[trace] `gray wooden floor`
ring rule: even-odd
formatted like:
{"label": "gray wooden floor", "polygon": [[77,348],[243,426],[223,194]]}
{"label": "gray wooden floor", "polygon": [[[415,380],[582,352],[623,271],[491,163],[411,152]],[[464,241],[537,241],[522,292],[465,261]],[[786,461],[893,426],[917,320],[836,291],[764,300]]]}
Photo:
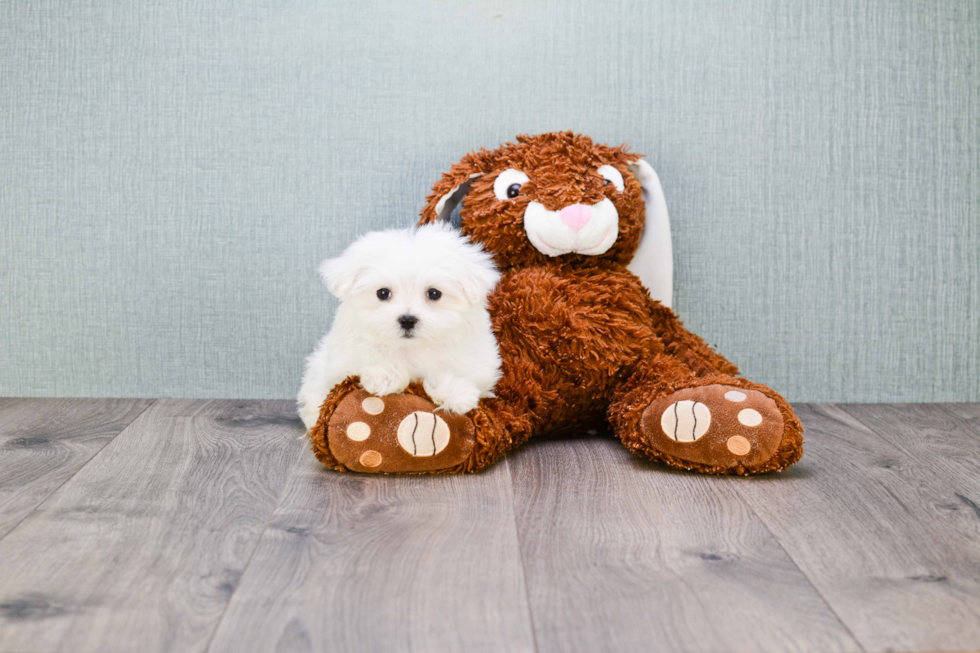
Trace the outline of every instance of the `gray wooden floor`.
{"label": "gray wooden floor", "polygon": [[806,455],[790,472],[753,479],[707,477],[675,472],[632,456],[607,436],[534,441],[484,473],[462,477],[374,477],[330,472],[314,461],[290,402],[255,401],[0,399],[0,651],[674,651],[931,651],[980,649],[980,405],[799,405],[807,432]]}

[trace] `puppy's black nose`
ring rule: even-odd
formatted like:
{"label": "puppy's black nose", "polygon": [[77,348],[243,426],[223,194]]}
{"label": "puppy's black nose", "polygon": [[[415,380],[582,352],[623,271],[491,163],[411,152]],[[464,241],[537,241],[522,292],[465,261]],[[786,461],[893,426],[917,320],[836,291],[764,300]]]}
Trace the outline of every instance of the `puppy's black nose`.
{"label": "puppy's black nose", "polygon": [[418,322],[418,318],[414,316],[406,314],[399,317],[398,322],[401,327],[406,330],[410,330],[414,328]]}

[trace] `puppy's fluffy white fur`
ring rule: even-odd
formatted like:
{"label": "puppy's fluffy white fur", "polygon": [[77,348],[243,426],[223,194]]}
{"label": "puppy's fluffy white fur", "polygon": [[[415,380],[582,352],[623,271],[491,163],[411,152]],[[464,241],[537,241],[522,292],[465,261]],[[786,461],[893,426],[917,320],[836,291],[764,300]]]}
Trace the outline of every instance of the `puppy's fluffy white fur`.
{"label": "puppy's fluffy white fur", "polygon": [[[500,356],[487,309],[487,296],[500,278],[490,256],[451,227],[435,224],[408,230],[393,230],[368,233],[349,246],[340,257],[324,261],[318,270],[330,291],[341,301],[332,327],[306,361],[305,373],[298,398],[299,413],[307,429],[315,426],[321,405],[331,389],[349,375],[359,375],[365,391],[381,396],[403,391],[411,381],[420,380],[432,400],[444,410],[463,414],[476,406],[480,397],[490,397],[500,374]],[[404,327],[413,321],[405,316],[417,319],[411,330]]]}

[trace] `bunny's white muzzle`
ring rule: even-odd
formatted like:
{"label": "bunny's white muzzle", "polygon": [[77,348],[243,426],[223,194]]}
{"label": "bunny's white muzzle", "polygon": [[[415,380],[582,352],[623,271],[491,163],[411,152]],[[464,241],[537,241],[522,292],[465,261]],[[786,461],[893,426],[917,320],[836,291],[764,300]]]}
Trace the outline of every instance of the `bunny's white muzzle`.
{"label": "bunny's white muzzle", "polygon": [[529,239],[537,250],[551,257],[572,253],[587,255],[601,255],[610,249],[618,238],[618,212],[610,199],[604,199],[596,204],[590,206],[578,204],[568,206],[559,211],[550,211],[537,201],[531,201],[524,212],[524,228]]}

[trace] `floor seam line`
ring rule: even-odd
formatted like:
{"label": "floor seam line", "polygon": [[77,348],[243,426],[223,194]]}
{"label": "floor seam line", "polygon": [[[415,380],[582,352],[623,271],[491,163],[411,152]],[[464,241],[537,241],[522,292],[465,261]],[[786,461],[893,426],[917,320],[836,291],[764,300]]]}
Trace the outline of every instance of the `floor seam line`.
{"label": "floor seam line", "polygon": [[117,438],[125,432],[146,412],[155,405],[158,400],[154,398],[149,399],[150,403],[122,428],[115,435],[110,438],[96,451],[76,470],[54,489],[40,502],[35,506],[20,520],[9,529],[6,533],[0,534],[0,542],[12,533],[18,528],[39,509],[46,503],[62,488],[84,469],[110,445]]}
{"label": "floor seam line", "polygon": [[906,456],[912,459],[916,458],[915,454],[890,438],[882,432],[866,422],[860,417],[847,409],[848,406],[861,406],[870,404],[830,404],[838,409],[862,426],[866,431],[883,441]]}
{"label": "floor seam line", "polygon": [[515,537],[517,544],[517,550],[524,587],[524,591],[528,615],[532,638],[532,643],[536,652],[540,650],[535,626],[523,553],[522,542],[518,525],[517,514],[516,497],[514,483],[514,477],[509,464],[509,455],[505,454],[504,461],[508,476],[510,488],[513,521],[515,529]]}
{"label": "floor seam line", "polygon": [[291,472],[284,482],[282,489],[276,503],[273,507],[265,524],[259,534],[239,577],[234,589],[228,597],[219,617],[215,622],[213,629],[203,650],[205,653],[209,652],[219,629],[235,596],[239,590],[254,557],[275,517],[276,512],[283,502],[289,483],[293,476],[292,471],[296,469],[302,459],[306,454],[307,450],[304,446],[300,451],[291,468]]}
{"label": "floor seam line", "polygon": [[741,490],[735,485],[736,494],[749,511],[756,517],[778,546],[784,553],[794,566],[805,579],[845,630],[851,637],[862,653],[869,653],[867,649],[834,607],[827,599],[811,578],[805,572],[797,561],[779,538],[773,531],[762,515],[758,513],[747,498],[743,495]]}

